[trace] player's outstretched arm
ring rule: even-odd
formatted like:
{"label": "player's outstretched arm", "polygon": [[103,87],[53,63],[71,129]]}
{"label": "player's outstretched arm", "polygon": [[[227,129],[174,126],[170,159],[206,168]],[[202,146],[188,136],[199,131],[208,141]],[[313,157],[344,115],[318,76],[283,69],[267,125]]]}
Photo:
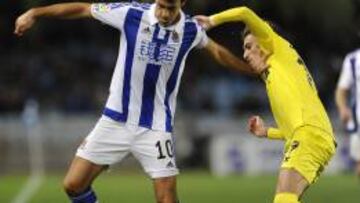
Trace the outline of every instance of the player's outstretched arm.
{"label": "player's outstretched arm", "polygon": [[219,63],[225,67],[244,73],[252,75],[254,74],[250,66],[245,62],[237,57],[233,54],[227,49],[221,45],[217,43],[211,39],[209,39],[209,41],[205,47],[205,48],[214,59]]}
{"label": "player's outstretched arm", "polygon": [[277,139],[281,139],[281,140],[285,139],[283,134],[279,129],[268,127],[265,124],[263,120],[260,116],[251,116],[248,121],[248,130],[255,136],[261,138]]}
{"label": "player's outstretched arm", "polygon": [[237,7],[239,8],[235,8],[224,11],[217,14],[215,14],[209,17],[209,22],[213,28],[214,27],[225,23],[232,22],[238,22],[240,21],[244,23],[257,38],[260,38],[265,39],[269,37],[272,32],[272,28],[263,20],[256,14],[250,9],[246,7]]}
{"label": "player's outstretched arm", "polygon": [[251,33],[255,36],[262,47],[270,53],[273,51],[272,40],[272,36],[273,30],[268,23],[263,20],[250,9],[246,7],[238,7],[221,12],[213,15],[209,17],[200,15],[195,17],[199,23],[204,29],[208,30],[225,23],[232,22],[243,22],[249,29]]}
{"label": "player's outstretched arm", "polygon": [[231,22],[243,22],[247,26],[248,26],[250,30],[256,37],[261,38],[267,38],[272,31],[272,28],[264,21],[258,16],[250,9],[246,7],[240,7],[236,8],[230,9],[211,16],[210,17],[202,15],[195,16],[195,18],[204,29],[208,30],[223,24]]}
{"label": "player's outstretched arm", "polygon": [[61,4],[56,4],[48,6],[33,8],[27,11],[18,17],[16,21],[15,26],[14,34],[21,36],[34,25],[37,20],[42,17],[50,17],[68,19],[73,19],[91,17],[91,4],[87,3],[63,3]]}

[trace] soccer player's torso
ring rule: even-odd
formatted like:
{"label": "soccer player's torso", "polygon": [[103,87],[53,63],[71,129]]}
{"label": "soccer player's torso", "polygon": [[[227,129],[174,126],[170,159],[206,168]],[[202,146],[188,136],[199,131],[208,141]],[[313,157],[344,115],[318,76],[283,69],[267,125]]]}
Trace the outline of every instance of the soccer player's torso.
{"label": "soccer player's torso", "polygon": [[110,94],[105,108],[112,110],[113,114],[118,114],[116,118],[122,118],[116,120],[152,129],[161,130],[172,131],[173,116],[175,112],[176,104],[176,97],[180,83],[186,57],[192,48],[198,43],[199,39],[198,32],[199,28],[195,21],[187,17],[182,12],[180,21],[173,26],[165,28],[151,20],[153,13],[149,10],[144,9],[130,8],[127,12],[122,30],[118,60],[114,72],[110,89]]}
{"label": "soccer player's torso", "polygon": [[288,42],[279,36],[275,36],[273,41],[274,45],[274,51],[267,61],[269,66],[266,81],[266,86],[273,114],[279,128],[286,133],[287,137],[291,135],[296,129],[302,126],[309,125],[321,128],[330,134],[332,134],[332,128],[326,112],[318,96],[314,82],[303,61],[298,54]]}

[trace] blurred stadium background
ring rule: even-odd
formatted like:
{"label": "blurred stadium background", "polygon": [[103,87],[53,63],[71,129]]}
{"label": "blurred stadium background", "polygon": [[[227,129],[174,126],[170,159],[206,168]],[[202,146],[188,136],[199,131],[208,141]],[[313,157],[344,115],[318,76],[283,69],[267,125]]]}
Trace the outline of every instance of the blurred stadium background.
{"label": "blurred stadium background", "polygon": [[[61,189],[61,179],[78,145],[91,129],[99,117],[106,99],[118,48],[118,32],[110,27],[88,20],[63,21],[59,20],[43,20],[23,38],[17,38],[12,34],[16,17],[30,7],[65,1],[53,0],[6,0],[1,2],[0,17],[0,202],[58,203],[67,201]],[[268,122],[273,122],[263,85],[260,80],[233,73],[221,68],[203,53],[194,51],[189,58],[179,94],[175,134],[178,163],[183,172],[179,179],[179,191],[182,202],[221,202],[225,203],[244,202],[271,202],[276,180],[276,172],[281,159],[281,143],[252,139],[245,130],[247,116],[255,113],[265,116]],[[347,155],[348,149],[347,138],[338,120],[333,97],[342,61],[346,53],[360,47],[360,0],[280,0],[264,1],[242,0],[189,0],[184,10],[191,14],[210,14],[232,7],[244,5],[248,6],[267,19],[277,23],[282,28],[283,33],[302,55],[315,80],[321,97],[331,117],[339,142],[338,152],[325,175],[305,196],[305,202],[328,203],[360,203],[360,184],[351,171],[352,162]],[[120,202],[131,203],[153,202],[151,182],[147,180],[136,162],[130,158],[99,179],[95,185],[102,202]],[[209,36],[228,47],[237,54],[241,54],[240,32],[242,24],[229,24],[209,32]]]}

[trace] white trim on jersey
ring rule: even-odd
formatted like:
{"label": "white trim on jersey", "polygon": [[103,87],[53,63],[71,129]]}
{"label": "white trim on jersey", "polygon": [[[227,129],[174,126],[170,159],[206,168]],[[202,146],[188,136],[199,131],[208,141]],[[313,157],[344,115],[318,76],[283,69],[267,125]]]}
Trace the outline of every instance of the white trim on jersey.
{"label": "white trim on jersey", "polygon": [[182,75],[185,65],[185,61],[190,51],[194,48],[202,48],[206,46],[208,42],[207,34],[199,25],[196,21],[181,12],[181,18],[175,25],[167,27],[162,27],[158,22],[155,16],[155,4],[127,3],[101,3],[92,5],[92,15],[100,21],[120,30],[122,34],[121,36],[119,53],[110,88],[110,94],[103,114],[119,122],[124,122],[156,130],[171,132],[173,127],[176,104],[176,99]]}

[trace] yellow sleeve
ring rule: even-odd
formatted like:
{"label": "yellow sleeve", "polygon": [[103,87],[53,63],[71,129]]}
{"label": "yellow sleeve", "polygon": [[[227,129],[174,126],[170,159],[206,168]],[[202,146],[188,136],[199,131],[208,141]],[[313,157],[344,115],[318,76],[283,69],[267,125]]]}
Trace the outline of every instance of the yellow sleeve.
{"label": "yellow sleeve", "polygon": [[270,139],[281,139],[281,140],[285,139],[285,137],[281,131],[279,129],[275,128],[269,128],[267,132],[267,137]]}
{"label": "yellow sleeve", "polygon": [[268,23],[267,23],[254,13],[253,11],[246,7],[238,7],[221,12],[217,14],[212,15],[210,18],[215,27],[223,23],[232,22],[236,22],[240,21],[244,23],[250,30],[250,31],[257,39],[262,48],[272,53],[273,51],[272,41],[273,39],[273,30]]}

